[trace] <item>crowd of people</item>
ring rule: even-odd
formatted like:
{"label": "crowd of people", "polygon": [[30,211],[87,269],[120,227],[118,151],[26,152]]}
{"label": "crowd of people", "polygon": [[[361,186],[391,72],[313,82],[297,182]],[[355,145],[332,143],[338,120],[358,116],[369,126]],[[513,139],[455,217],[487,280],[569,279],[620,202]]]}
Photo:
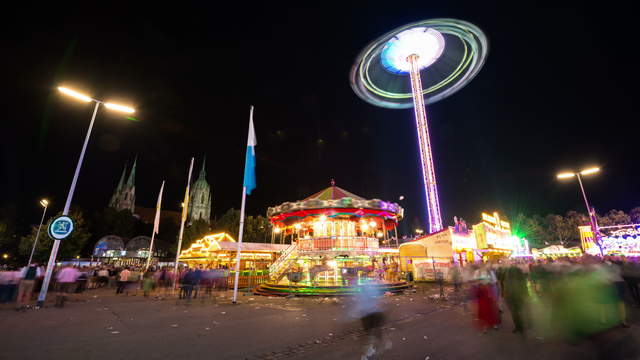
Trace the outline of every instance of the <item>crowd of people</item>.
{"label": "crowd of people", "polygon": [[[609,354],[611,341],[607,338],[612,330],[627,328],[627,307],[640,307],[640,299],[638,285],[640,281],[640,263],[620,257],[603,257],[583,256],[583,257],[533,261],[518,260],[499,263],[475,264],[463,267],[453,267],[451,275],[456,291],[464,290],[471,306],[474,324],[484,333],[500,327],[507,308],[513,323],[513,332],[525,336],[530,332],[538,336],[560,339],[574,344],[583,340],[595,341],[604,344]],[[618,351],[625,346],[617,346]]]}
{"label": "crowd of people", "polygon": [[[62,307],[72,294],[81,293],[88,289],[105,288],[113,288],[117,295],[136,295],[141,291],[144,297],[154,296],[162,298],[173,292],[174,287],[174,267],[151,267],[145,271],[144,266],[75,266],[71,264],[55,267],[52,277],[50,289],[55,292],[55,307]],[[16,311],[24,311],[32,306],[34,300],[34,294],[40,291],[45,272],[45,268],[36,263],[20,268],[0,267],[0,303],[15,303]],[[178,272],[176,287],[180,299],[189,299],[197,297],[201,290],[206,295],[210,295],[213,290],[227,290],[229,286],[229,270],[225,267],[210,269],[181,267]]]}

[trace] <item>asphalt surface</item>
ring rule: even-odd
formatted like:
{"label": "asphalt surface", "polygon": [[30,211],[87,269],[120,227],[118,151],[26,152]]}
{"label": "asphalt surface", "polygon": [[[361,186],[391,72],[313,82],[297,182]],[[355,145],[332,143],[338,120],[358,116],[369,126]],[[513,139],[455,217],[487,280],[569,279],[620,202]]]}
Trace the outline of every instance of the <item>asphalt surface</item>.
{"label": "asphalt surface", "polygon": [[[157,299],[132,296],[115,295],[115,290],[98,289],[79,294],[61,310],[48,304],[44,309],[16,313],[10,305],[0,306],[0,326],[1,331],[0,359],[203,359],[360,359],[369,338],[361,327],[352,298],[275,298],[241,294],[238,304],[231,304],[229,292],[217,292],[214,297],[194,299],[190,302],[173,298]],[[385,296],[381,303],[387,318],[382,330],[385,352],[377,355],[377,359],[580,359],[597,359],[597,345],[604,343],[600,340],[571,344],[534,334],[524,337],[513,333],[508,313],[503,314],[504,321],[498,329],[482,334],[472,326],[471,317],[460,298],[450,293],[447,301],[437,301],[438,288],[431,286],[421,286],[402,295]],[[606,344],[618,343],[617,348],[636,342],[640,334],[640,314],[634,307],[630,310],[631,328],[615,328],[606,338]]]}

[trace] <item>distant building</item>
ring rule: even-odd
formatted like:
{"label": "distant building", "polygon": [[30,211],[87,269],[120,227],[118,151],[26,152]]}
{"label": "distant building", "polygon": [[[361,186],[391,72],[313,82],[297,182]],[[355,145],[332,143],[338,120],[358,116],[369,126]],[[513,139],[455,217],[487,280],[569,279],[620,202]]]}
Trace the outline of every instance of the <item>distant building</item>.
{"label": "distant building", "polygon": [[199,175],[196,181],[191,185],[191,189],[189,201],[189,216],[188,220],[190,224],[199,219],[205,220],[208,225],[210,223],[212,204],[212,193],[209,185],[206,179],[206,173],[205,168],[206,158],[205,158]]}
{"label": "distant building", "polygon": [[117,210],[129,210],[133,214],[135,210],[135,176],[137,159],[136,158],[126,183],[124,181],[126,174],[126,165],[124,169],[119,182],[113,194],[109,203],[109,206]]}

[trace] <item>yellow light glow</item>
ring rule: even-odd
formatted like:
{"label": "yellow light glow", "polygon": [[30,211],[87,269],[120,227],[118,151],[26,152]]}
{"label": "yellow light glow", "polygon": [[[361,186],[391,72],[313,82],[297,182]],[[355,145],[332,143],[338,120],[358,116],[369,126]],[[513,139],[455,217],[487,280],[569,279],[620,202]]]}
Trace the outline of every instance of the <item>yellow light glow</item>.
{"label": "yellow light glow", "polygon": [[299,230],[300,228],[301,230],[302,225],[300,223],[296,223],[294,226],[295,228]]}
{"label": "yellow light glow", "polygon": [[275,227],[274,230],[275,233],[279,233],[281,232],[281,228],[279,227]]}
{"label": "yellow light glow", "polygon": [[327,219],[328,218],[324,215],[321,215],[319,221],[322,222],[326,221]]}
{"label": "yellow light glow", "polygon": [[43,207],[47,207],[49,203],[47,199],[42,199],[40,202],[40,203]]}
{"label": "yellow light glow", "polygon": [[368,230],[369,226],[368,224],[364,223],[362,224],[361,225],[361,230],[364,231]]}
{"label": "yellow light glow", "polygon": [[422,234],[423,232],[423,230],[421,229],[417,229],[414,231],[418,234]]}
{"label": "yellow light glow", "polygon": [[64,87],[58,87],[58,90],[63,93],[67,95],[71,96],[79,100],[86,102],[91,102],[92,98],[88,96],[75,91]]}
{"label": "yellow light glow", "polygon": [[336,266],[337,268],[337,262],[333,260],[332,261],[328,261],[327,264],[330,266],[335,268]]}
{"label": "yellow light glow", "polygon": [[5,253],[5,254],[2,255],[3,259],[7,259],[9,256],[9,255]]}
{"label": "yellow light glow", "polygon": [[557,175],[557,176],[558,179],[562,179],[574,177],[576,175],[573,173],[561,173]]}
{"label": "yellow light glow", "polygon": [[373,228],[376,228],[376,224],[377,225],[375,221],[371,221],[370,223],[369,221],[369,226]]}
{"label": "yellow light glow", "polygon": [[383,233],[381,232],[377,232],[376,235],[378,238],[382,238],[383,237]]}
{"label": "yellow light glow", "polygon": [[123,112],[128,113],[134,113],[135,111],[133,108],[122,105],[117,104],[113,103],[105,103],[104,106],[109,109]]}
{"label": "yellow light glow", "polygon": [[596,173],[600,171],[600,168],[598,167],[592,167],[594,168],[589,168],[581,171],[580,174],[583,175],[588,175]]}

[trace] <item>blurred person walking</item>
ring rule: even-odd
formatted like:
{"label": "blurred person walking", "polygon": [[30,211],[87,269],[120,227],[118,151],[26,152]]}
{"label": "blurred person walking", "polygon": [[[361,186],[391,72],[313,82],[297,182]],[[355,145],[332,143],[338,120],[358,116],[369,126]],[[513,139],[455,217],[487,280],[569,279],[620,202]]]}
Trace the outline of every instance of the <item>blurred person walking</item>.
{"label": "blurred person walking", "polygon": [[123,293],[126,287],[129,280],[130,272],[126,266],[125,268],[121,270],[117,276],[118,280],[117,285],[116,294],[120,294]]}
{"label": "blurred person walking", "polygon": [[490,328],[496,329],[500,322],[498,305],[496,296],[497,294],[494,285],[496,281],[492,270],[488,266],[484,266],[477,270],[474,277],[475,283],[471,290],[471,298],[475,300],[475,308],[474,314],[477,325],[484,334]]}
{"label": "blurred person walking", "polygon": [[19,283],[17,300],[16,309],[18,311],[23,311],[27,308],[28,304],[31,300],[35,284],[36,278],[40,278],[42,276],[42,272],[40,268],[36,262],[32,262],[30,266],[26,266],[21,269],[20,276],[20,283]]}
{"label": "blurred person walking", "polygon": [[143,286],[143,293],[144,297],[149,297],[155,286],[155,282],[154,273],[152,270],[147,270],[144,274],[142,288]]}
{"label": "blurred person walking", "polygon": [[526,318],[525,311],[528,295],[527,282],[527,277],[520,267],[513,265],[505,268],[502,272],[502,295],[509,310],[515,327],[513,331],[514,333],[518,332],[524,335],[527,327],[525,321]]}
{"label": "blurred person walking", "polygon": [[59,270],[56,274],[56,282],[57,290],[56,301],[55,306],[60,308],[64,307],[64,304],[70,294],[74,292],[76,284],[76,281],[80,275],[78,269],[69,264]]}
{"label": "blurred person walking", "polygon": [[355,317],[359,318],[362,326],[366,332],[367,336],[361,360],[375,359],[380,358],[383,352],[392,348],[392,344],[390,340],[384,341],[382,329],[386,321],[386,317],[382,308],[381,301],[382,294],[375,286],[369,285],[365,285],[361,287],[354,300],[355,304],[353,310]]}

